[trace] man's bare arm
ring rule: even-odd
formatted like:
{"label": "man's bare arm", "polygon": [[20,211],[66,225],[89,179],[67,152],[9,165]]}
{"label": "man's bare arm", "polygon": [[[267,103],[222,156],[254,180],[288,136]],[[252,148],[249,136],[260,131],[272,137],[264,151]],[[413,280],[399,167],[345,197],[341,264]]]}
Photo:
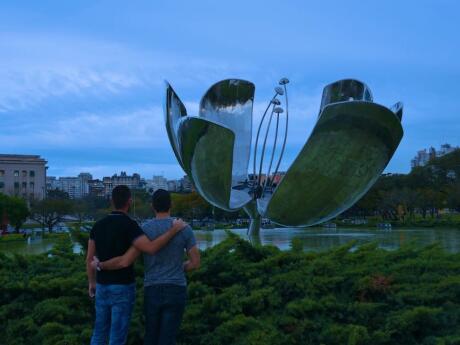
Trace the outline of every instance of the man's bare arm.
{"label": "man's bare arm", "polygon": [[173,227],[159,237],[152,241],[145,235],[140,236],[133,242],[133,246],[137,249],[143,252],[153,255],[165,246],[177,233],[181,231],[185,228],[187,224],[183,221],[179,219],[180,220],[174,220]]}
{"label": "man's bare arm", "polygon": [[133,246],[131,246],[125,253],[123,256],[119,256],[103,262],[96,262],[96,266],[97,266],[102,270],[115,270],[125,268],[131,265],[136,259],[140,255],[140,251]]}
{"label": "man's bare arm", "polygon": [[89,283],[88,292],[90,297],[94,297],[95,292],[96,280],[96,274],[95,270],[91,265],[92,260],[96,253],[95,243],[94,240],[90,239],[88,241],[88,245],[86,261],[86,268],[88,279],[88,285]]}
{"label": "man's bare arm", "polygon": [[200,253],[197,246],[195,245],[187,252],[188,258],[188,259],[184,264],[184,271],[188,272],[194,270],[198,269],[200,266]]}
{"label": "man's bare arm", "polygon": [[102,270],[115,270],[127,267],[131,265],[139,255],[141,251],[151,254],[154,254],[167,244],[178,232],[184,229],[187,224],[181,220],[175,220],[173,223],[173,227],[163,234],[151,242],[145,234],[137,238],[123,256],[119,256],[103,262],[99,262],[96,257],[93,261],[93,266],[98,267]]}

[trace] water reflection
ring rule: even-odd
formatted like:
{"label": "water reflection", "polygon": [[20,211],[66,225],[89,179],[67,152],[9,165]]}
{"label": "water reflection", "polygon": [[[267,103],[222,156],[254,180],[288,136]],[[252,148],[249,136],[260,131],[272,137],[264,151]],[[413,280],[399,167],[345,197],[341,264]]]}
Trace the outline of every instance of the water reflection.
{"label": "water reflection", "polygon": [[[0,243],[0,252],[8,254],[22,254],[31,255],[44,253],[52,249],[52,248],[56,240],[50,239],[34,239],[36,240],[24,241],[17,241],[2,243]],[[81,253],[82,249],[78,243],[74,243],[73,248],[73,253]]]}
{"label": "water reflection", "polygon": [[[377,242],[380,248],[392,250],[396,249],[406,242],[414,242],[418,245],[423,246],[436,242],[439,242],[443,248],[450,252],[460,252],[460,230],[454,229],[401,229],[385,230],[363,229],[349,229],[345,228],[335,229],[314,228],[304,229],[293,228],[289,229],[262,229],[260,235],[260,244],[265,245],[272,245],[276,246],[282,250],[290,249],[292,239],[297,238],[301,239],[303,243],[303,247],[305,251],[319,251],[342,245],[352,240],[356,240],[358,244],[373,242]],[[225,230],[215,230],[213,231],[194,231],[196,236],[199,248],[203,250],[213,246],[224,240],[227,236]],[[235,229],[230,231],[247,240],[252,240],[246,235],[247,229]]]}
{"label": "water reflection", "polygon": [[[455,253],[460,252],[460,230],[456,229],[399,229],[387,230],[365,229],[350,229],[344,228],[336,229],[314,228],[302,229],[292,228],[284,229],[262,229],[260,233],[260,240],[256,241],[247,237],[247,229],[235,229],[230,231],[247,240],[264,245],[273,245],[283,250],[290,250],[292,239],[299,238],[302,242],[304,251],[321,251],[345,244],[352,240],[356,240],[358,245],[370,242],[377,242],[379,247],[390,250],[398,249],[404,243],[414,242],[418,245],[425,246],[437,241],[447,251]],[[32,240],[29,245],[27,241],[0,243],[0,252],[9,253],[32,254],[39,254],[50,250],[54,242],[50,239]],[[225,230],[215,230],[213,231],[194,231],[199,248],[203,250],[219,243],[227,237]],[[81,247],[75,243],[74,248],[75,253],[81,252]]]}

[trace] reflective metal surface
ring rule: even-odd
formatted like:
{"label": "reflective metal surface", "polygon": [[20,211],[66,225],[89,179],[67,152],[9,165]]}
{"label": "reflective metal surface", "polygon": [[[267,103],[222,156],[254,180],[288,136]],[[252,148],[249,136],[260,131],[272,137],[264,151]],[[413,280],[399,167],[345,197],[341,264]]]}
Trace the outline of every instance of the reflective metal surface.
{"label": "reflective metal surface", "polygon": [[[184,106],[172,88],[167,83],[165,111],[167,132],[174,152],[183,169],[189,176],[198,192],[210,203],[223,209],[233,211],[243,208],[251,218],[250,233],[258,233],[261,215],[281,225],[292,226],[308,226],[327,221],[350,207],[363,196],[378,178],[392,157],[403,135],[401,121],[403,110],[402,103],[397,103],[390,109],[373,102],[372,93],[366,84],[356,80],[341,80],[324,87],[317,124],[298,156],[275,187],[273,183],[281,162],[286,143],[289,110],[286,85],[289,81],[283,77],[275,91],[274,98],[270,102],[258,127],[254,157],[253,173],[249,182],[247,171],[251,151],[252,115],[255,88],[253,84],[244,80],[230,79],[216,83],[207,91],[200,103],[199,117],[189,117]],[[266,178],[262,183],[262,166],[266,154],[267,138],[273,116],[276,116],[275,134],[271,153],[267,161],[268,168]],[[279,158],[275,160],[275,151],[278,142],[279,116],[286,116],[284,134]],[[268,123],[263,143],[258,142],[262,124],[267,117]],[[284,115],[278,106],[282,103],[277,97],[285,94]],[[258,144],[262,152],[258,160]],[[256,173],[257,162],[261,163]],[[266,116],[270,108],[270,116]],[[271,175],[273,165],[275,169]]]}
{"label": "reflective metal surface", "polygon": [[[231,205],[230,201],[231,197],[232,168],[233,156],[233,149],[235,138],[233,131],[218,124],[199,118],[188,117],[182,123],[179,129],[179,135],[181,143],[181,156],[183,160],[184,169],[191,178],[197,191],[209,202],[216,206],[226,210],[231,210],[242,207],[242,204]],[[250,199],[248,195],[246,202]]]}
{"label": "reflective metal surface", "polygon": [[[206,119],[229,128],[235,135],[235,141],[233,153],[232,180],[232,187],[241,186],[248,180],[248,166],[250,157],[252,129],[252,117],[255,87],[253,83],[244,80],[234,79],[227,79],[214,84],[205,94],[200,103],[199,116]],[[238,204],[241,200],[235,200]]]}
{"label": "reflective metal surface", "polygon": [[198,192],[210,203],[225,210],[234,211],[240,209],[252,199],[249,193],[247,171],[250,152],[252,125],[252,110],[254,94],[254,84],[245,81],[233,79],[215,84],[204,96],[200,105],[200,118],[188,116],[184,105],[170,85],[166,83],[166,101],[165,105],[166,125],[169,139],[174,152],[183,169],[189,176]]}
{"label": "reflective metal surface", "polygon": [[373,100],[372,94],[370,90],[367,85],[359,81],[351,79],[345,79],[330,84],[325,87],[323,91],[320,109],[320,113],[328,104],[347,101],[354,101],[358,100],[372,102]]}
{"label": "reflective metal surface", "polygon": [[403,135],[402,127],[396,115],[388,109],[375,103],[356,101],[328,105],[324,109],[309,139],[272,195],[267,196],[259,201],[258,208],[263,217],[267,217],[278,224],[294,226],[308,226],[327,221],[333,218],[350,207],[363,196],[379,177],[393,155]]}
{"label": "reflective metal surface", "polygon": [[164,107],[165,117],[165,121],[167,132],[172,148],[177,159],[182,168],[184,168],[180,154],[180,146],[179,139],[177,135],[179,127],[180,121],[182,118],[187,116],[186,108],[173,89],[169,83],[165,81],[166,87],[166,99]]}

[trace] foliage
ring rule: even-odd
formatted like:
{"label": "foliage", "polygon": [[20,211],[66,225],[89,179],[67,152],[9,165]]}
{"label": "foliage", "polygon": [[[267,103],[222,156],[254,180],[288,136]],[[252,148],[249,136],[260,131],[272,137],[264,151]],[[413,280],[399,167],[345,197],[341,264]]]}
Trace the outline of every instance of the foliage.
{"label": "foliage", "polygon": [[11,225],[18,231],[24,222],[27,218],[29,214],[29,210],[27,205],[24,199],[18,197],[12,196],[8,196],[0,193],[0,226],[3,217],[7,218]]}
{"label": "foliage", "polygon": [[0,236],[0,243],[11,242],[17,242],[21,241],[21,242],[25,241],[25,237],[24,234],[10,234],[6,236]]}
{"label": "foliage", "polygon": [[[304,253],[294,244],[293,250],[283,252],[271,246],[255,246],[232,235],[222,243],[202,253],[202,268],[189,276],[189,300],[179,336],[179,344],[195,345],[232,344],[238,345],[343,344],[460,344],[460,254],[448,254],[435,245],[421,249],[409,245],[396,251],[385,251],[370,243],[352,251],[352,244],[321,253]],[[63,237],[49,255],[7,257],[0,254],[0,344],[18,345],[25,344],[88,344],[91,333],[93,310],[92,301],[87,297],[83,255],[72,254],[70,242]],[[143,327],[142,306],[142,264],[140,259],[136,266],[138,291],[128,344],[142,344]]]}
{"label": "foliage", "polygon": [[[423,219],[429,217],[439,223],[437,220],[441,219],[440,209],[449,209],[460,213],[460,149],[449,154],[432,160],[425,167],[416,167],[408,175],[398,174],[389,174],[381,176],[377,182],[362,199],[343,215],[343,217],[380,215],[381,219],[394,222],[398,225],[419,225],[414,221],[419,214]],[[460,225],[450,222],[446,224],[438,224],[450,226]]]}
{"label": "foliage", "polygon": [[51,198],[47,198],[41,201],[37,201],[32,205],[31,214],[31,218],[40,224],[43,228],[47,228],[49,232],[52,232],[54,227],[61,222],[64,216],[72,212],[73,204],[69,199]]}
{"label": "foliage", "polygon": [[55,189],[49,190],[48,190],[46,194],[47,194],[46,197],[52,199],[70,199],[70,197],[68,193],[60,189],[56,188]]}

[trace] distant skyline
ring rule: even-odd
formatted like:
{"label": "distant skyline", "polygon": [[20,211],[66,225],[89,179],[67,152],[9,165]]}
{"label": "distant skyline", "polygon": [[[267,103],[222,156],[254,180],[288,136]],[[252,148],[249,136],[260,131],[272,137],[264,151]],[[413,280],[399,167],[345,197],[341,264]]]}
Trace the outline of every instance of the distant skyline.
{"label": "distant skyline", "polygon": [[283,170],[289,166],[307,139],[316,121],[323,86],[338,79],[355,78],[366,82],[372,90],[375,102],[390,106],[399,101],[404,102],[403,124],[405,135],[386,172],[407,173],[410,169],[410,162],[418,150],[447,143],[460,146],[460,104],[458,100],[460,69],[460,39],[458,35],[459,2],[454,0],[426,1],[330,1],[326,4],[301,1],[236,1],[228,2],[198,1],[86,1],[70,2],[45,0],[40,2],[20,0],[0,3],[0,153],[38,154],[48,160],[49,176],[74,176],[86,170],[96,177],[109,176],[124,170],[129,174],[136,172],[145,177],[161,174],[169,178],[179,178],[185,175],[176,162],[165,133],[162,105],[164,95],[163,80],[168,79],[185,102],[189,114],[196,115],[201,95],[216,81],[230,77],[251,80],[256,86],[254,115],[255,124],[280,77],[290,78],[290,133]]}

